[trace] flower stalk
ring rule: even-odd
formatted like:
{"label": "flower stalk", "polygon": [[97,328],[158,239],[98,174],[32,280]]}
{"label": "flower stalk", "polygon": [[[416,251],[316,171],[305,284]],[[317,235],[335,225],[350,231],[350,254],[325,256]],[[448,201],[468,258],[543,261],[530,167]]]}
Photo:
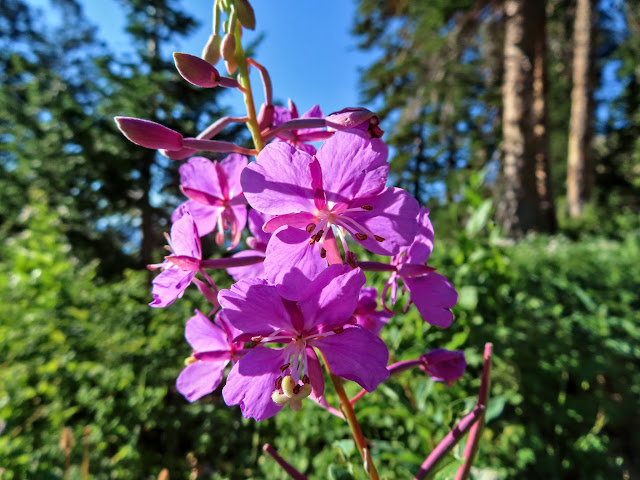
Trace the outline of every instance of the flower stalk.
{"label": "flower stalk", "polygon": [[263,451],[271,456],[282,468],[292,479],[297,480],[307,480],[307,477],[301,473],[279,455],[277,451],[270,444],[265,444],[263,447]]}
{"label": "flower stalk", "polygon": [[[455,480],[466,480],[469,476],[474,459],[478,449],[480,438],[484,424],[485,410],[483,410],[478,420],[470,431],[468,440],[463,454],[465,459],[464,463],[458,470],[456,474]],[[486,343],[484,350],[484,361],[478,400],[478,405],[487,408],[490,383],[491,360],[492,350],[492,343]]]}
{"label": "flower stalk", "polygon": [[340,401],[340,407],[346,419],[351,430],[354,441],[363,460],[365,470],[368,474],[371,480],[379,480],[377,470],[371,456],[370,452],[354,411],[353,407],[345,390],[344,390],[342,378],[333,374],[326,359],[322,353],[320,353],[333,385]]}
{"label": "flower stalk", "polygon": [[251,134],[255,148],[258,153],[264,148],[264,143],[261,136],[260,128],[258,124],[257,118],[248,69],[248,64],[241,41],[241,25],[236,21],[235,31],[236,45],[236,58],[238,65],[238,81],[244,90],[243,92],[247,114],[247,120],[246,124]]}

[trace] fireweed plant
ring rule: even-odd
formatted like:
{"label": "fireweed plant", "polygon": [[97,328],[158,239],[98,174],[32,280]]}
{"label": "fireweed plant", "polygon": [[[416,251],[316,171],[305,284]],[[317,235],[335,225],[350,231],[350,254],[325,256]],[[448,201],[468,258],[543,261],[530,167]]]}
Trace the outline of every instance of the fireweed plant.
{"label": "fireweed plant", "polygon": [[[427,323],[444,329],[451,325],[458,294],[450,282],[427,263],[433,248],[434,232],[428,212],[405,190],[386,186],[389,172],[388,151],[376,114],[363,108],[348,108],[325,116],[318,105],[300,115],[293,101],[285,108],[272,104],[272,86],[267,69],[245,54],[241,40],[243,28],[254,29],[256,19],[247,0],[216,0],[213,7],[213,32],[200,57],[184,53],[174,53],[177,70],[186,81],[203,88],[229,87],[245,97],[246,116],[221,118],[195,137],[188,137],[155,122],[127,117],[116,117],[118,127],[131,142],[160,152],[171,159],[184,162],[180,168],[180,189],[188,199],[173,212],[171,232],[167,235],[169,256],[149,269],[162,269],[153,282],[151,307],[168,307],[193,283],[212,306],[209,315],[198,311],[186,324],[185,338],[193,350],[177,380],[177,388],[191,403],[215,390],[222,382],[227,364],[232,365],[221,393],[228,406],[238,405],[245,417],[261,421],[276,415],[287,406],[296,411],[311,400],[348,423],[365,469],[372,480],[379,477],[370,452],[376,442],[365,439],[354,411],[354,403],[392,376],[417,366],[437,381],[451,385],[466,369],[463,352],[433,349],[418,358],[389,365],[389,350],[379,334],[397,313],[391,309],[398,296],[398,281],[402,280],[402,290]],[[428,456],[415,478],[424,478],[470,428],[464,461],[456,478],[466,478],[477,447],[487,399],[491,345],[485,347],[485,363],[478,403]],[[217,245],[237,249],[247,224],[251,235],[246,239],[247,249],[225,258],[202,259],[201,237],[213,234]],[[252,149],[214,139],[230,123],[244,123],[252,136]],[[257,111],[248,71],[258,69],[264,88],[264,102]],[[206,271],[210,269],[226,269],[236,282],[227,289],[218,289]],[[382,294],[367,284],[365,272],[389,273]],[[292,478],[305,478],[266,444],[264,448]],[[354,243],[374,254],[389,258],[385,261],[359,261],[352,248]],[[340,401],[337,409],[324,398],[325,380],[324,368]],[[346,380],[357,383],[363,390],[350,400],[342,386]],[[199,152],[229,153],[221,162],[195,155]],[[229,76],[222,76],[214,66],[222,59]]]}

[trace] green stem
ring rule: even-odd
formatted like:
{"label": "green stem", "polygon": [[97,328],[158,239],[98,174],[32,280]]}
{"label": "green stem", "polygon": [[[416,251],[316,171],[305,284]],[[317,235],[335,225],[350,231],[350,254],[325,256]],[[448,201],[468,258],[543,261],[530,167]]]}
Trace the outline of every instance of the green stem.
{"label": "green stem", "polygon": [[365,468],[371,480],[379,480],[378,473],[374,464],[364,436],[358,422],[352,405],[344,389],[342,378],[333,374],[323,354],[319,352],[333,384],[340,401],[341,410],[345,417],[351,430],[355,443],[363,460]]}
{"label": "green stem", "polygon": [[255,148],[259,153],[264,147],[264,143],[261,136],[256,113],[249,75],[248,66],[241,40],[241,27],[239,22],[235,22],[236,25],[234,34],[236,42],[236,58],[238,65],[238,81],[244,89],[244,98],[247,111],[247,115],[248,119],[246,124],[251,134]]}

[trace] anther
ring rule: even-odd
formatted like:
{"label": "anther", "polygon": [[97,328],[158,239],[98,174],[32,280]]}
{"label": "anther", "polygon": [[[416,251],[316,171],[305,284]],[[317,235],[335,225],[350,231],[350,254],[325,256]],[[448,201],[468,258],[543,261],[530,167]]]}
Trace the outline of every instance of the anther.
{"label": "anther", "polygon": [[333,331],[334,333],[339,334],[344,332],[344,327],[337,327],[339,328],[333,329]]}
{"label": "anther", "polygon": [[315,230],[316,226],[316,224],[314,223],[309,223],[306,227],[306,231],[310,234]]}
{"label": "anther", "polygon": [[255,343],[260,343],[263,339],[264,337],[261,335],[257,335],[259,336],[255,336],[251,337],[251,341]]}
{"label": "anther", "polygon": [[377,241],[381,243],[385,241],[385,239],[384,238],[377,235],[374,235],[374,237]]}
{"label": "anther", "polygon": [[354,252],[348,251],[350,252],[346,252],[345,256],[346,262],[349,266],[353,268],[357,268],[358,266],[358,262],[356,254]]}
{"label": "anther", "polygon": [[315,236],[316,237],[316,241],[320,241],[324,233],[324,229],[323,231],[322,229],[318,231]]}
{"label": "anther", "polygon": [[326,250],[327,249],[322,248],[320,254],[321,258],[326,258],[327,253]]}
{"label": "anther", "polygon": [[276,390],[280,390],[282,386],[282,377],[278,377],[275,381],[275,385],[274,385]]}
{"label": "anther", "polygon": [[282,373],[283,372],[288,368],[289,368],[290,364],[290,363],[288,363],[280,367]]}
{"label": "anther", "polygon": [[367,239],[368,238],[366,234],[360,233],[355,233],[355,238],[361,241],[363,241]]}
{"label": "anther", "polygon": [[299,392],[302,387],[301,385],[296,385],[293,389],[293,391],[294,395],[299,393]]}
{"label": "anther", "polygon": [[364,210],[371,211],[373,210],[373,206],[366,204],[365,204],[360,207]]}
{"label": "anther", "polygon": [[304,376],[303,374],[302,380],[304,384],[309,384],[310,382],[310,380],[307,374],[305,374]]}

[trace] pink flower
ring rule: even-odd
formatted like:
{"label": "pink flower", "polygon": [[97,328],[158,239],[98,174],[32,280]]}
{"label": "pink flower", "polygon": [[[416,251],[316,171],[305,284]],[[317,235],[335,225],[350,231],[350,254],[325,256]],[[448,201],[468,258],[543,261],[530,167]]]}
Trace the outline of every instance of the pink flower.
{"label": "pink flower", "polygon": [[159,268],[164,269],[153,281],[152,295],[154,299],[149,305],[153,307],[165,307],[171,304],[178,298],[182,297],[186,289],[194,279],[197,272],[201,270],[202,257],[200,240],[191,214],[188,210],[184,210],[181,217],[172,225],[170,236],[167,237],[171,253],[162,264],[149,265],[148,268],[152,270]]}
{"label": "pink flower", "polygon": [[226,365],[231,361],[235,363],[245,352],[243,342],[237,342],[231,341],[238,333],[228,322],[220,312],[215,316],[215,325],[202,313],[196,309],[195,315],[187,322],[185,330],[185,337],[194,350],[192,356],[187,359],[187,366],[180,374],[176,382],[177,389],[190,403],[214,391],[221,382]]}
{"label": "pink flower", "polygon": [[385,298],[387,290],[391,287],[391,302],[395,304],[397,293],[397,278],[400,277],[410,294],[410,300],[415,304],[423,319],[432,325],[436,325],[442,328],[448,328],[453,320],[453,315],[450,310],[457,302],[458,294],[450,282],[442,275],[435,273],[433,268],[425,265],[433,249],[434,230],[428,216],[430,211],[426,208],[422,207],[417,217],[419,228],[414,240],[406,251],[400,253],[393,258],[391,264],[397,266],[397,271],[392,274],[383,291],[382,297]]}
{"label": "pink flower", "polygon": [[357,321],[357,324],[371,331],[377,335],[392,316],[392,315],[384,311],[376,310],[377,306],[377,298],[378,292],[375,287],[363,287],[360,292],[359,300],[354,315]]}
{"label": "pink flower", "polygon": [[444,349],[434,349],[420,357],[421,363],[420,368],[428,374],[433,380],[445,382],[450,387],[455,381],[462,377],[467,365],[463,351],[452,351]]}
{"label": "pink flower", "polygon": [[187,206],[191,213],[197,226],[198,233],[201,237],[211,232],[217,227],[216,241],[218,245],[224,244],[224,231],[230,229],[232,240],[229,250],[235,248],[240,241],[242,232],[246,224],[246,204],[240,183],[240,176],[242,171],[247,165],[248,161],[246,157],[238,154],[231,154],[220,162],[213,162],[203,157],[193,157],[180,167],[181,185],[181,190],[190,200],[182,204],[173,214],[172,220],[176,221],[180,216],[183,206]]}
{"label": "pink flower", "polygon": [[[272,126],[277,127],[293,119],[320,118],[324,117],[319,105],[315,105],[309,110],[300,116],[296,106],[293,101],[289,100],[289,108],[278,106],[273,106],[273,115]],[[276,134],[278,138],[301,150],[313,155],[316,153],[316,148],[312,145],[306,142],[313,141],[313,133],[323,131],[320,129],[302,128],[304,129],[295,129],[282,131]]]}
{"label": "pink flower", "polygon": [[[290,226],[300,231],[273,234],[267,250],[267,262],[272,254],[283,260],[294,252],[297,260],[312,252],[333,264],[342,262],[338,252],[333,228],[340,239],[348,260],[353,265],[345,237],[347,233],[367,249],[377,254],[396,255],[403,246],[408,246],[415,236],[417,225],[414,219],[418,212],[418,202],[402,189],[385,188],[389,169],[386,146],[381,142],[373,142],[364,133],[355,130],[346,132],[338,132],[324,143],[314,157],[282,142],[271,143],[259,154],[257,162],[251,164],[242,172],[241,183],[247,200],[252,207],[261,212],[276,216],[264,225],[263,230],[274,233],[279,227]],[[275,236],[287,250],[278,253],[270,251]],[[306,268],[305,261],[298,261],[296,266],[290,262],[282,263],[283,269]],[[305,245],[314,247],[309,250]]]}
{"label": "pink flower", "polygon": [[[222,395],[228,405],[240,405],[243,415],[259,421],[273,416],[287,403],[295,409],[301,408],[301,400],[311,394],[319,400],[324,392],[324,378],[315,350],[321,351],[334,374],[356,382],[368,391],[372,391],[390,375],[387,369],[388,351],[383,341],[369,331],[353,323],[352,315],[356,308],[359,292],[365,281],[364,275],[360,269],[351,269],[347,266],[335,265],[324,270],[314,281],[298,285],[303,292],[298,301],[290,301],[283,298],[274,286],[263,280],[243,280],[232,286],[230,290],[221,290],[218,299],[223,308],[222,312],[234,327],[243,332],[236,340],[254,341],[259,345],[242,357],[232,369]],[[283,344],[284,348],[268,348],[269,343]]]}

